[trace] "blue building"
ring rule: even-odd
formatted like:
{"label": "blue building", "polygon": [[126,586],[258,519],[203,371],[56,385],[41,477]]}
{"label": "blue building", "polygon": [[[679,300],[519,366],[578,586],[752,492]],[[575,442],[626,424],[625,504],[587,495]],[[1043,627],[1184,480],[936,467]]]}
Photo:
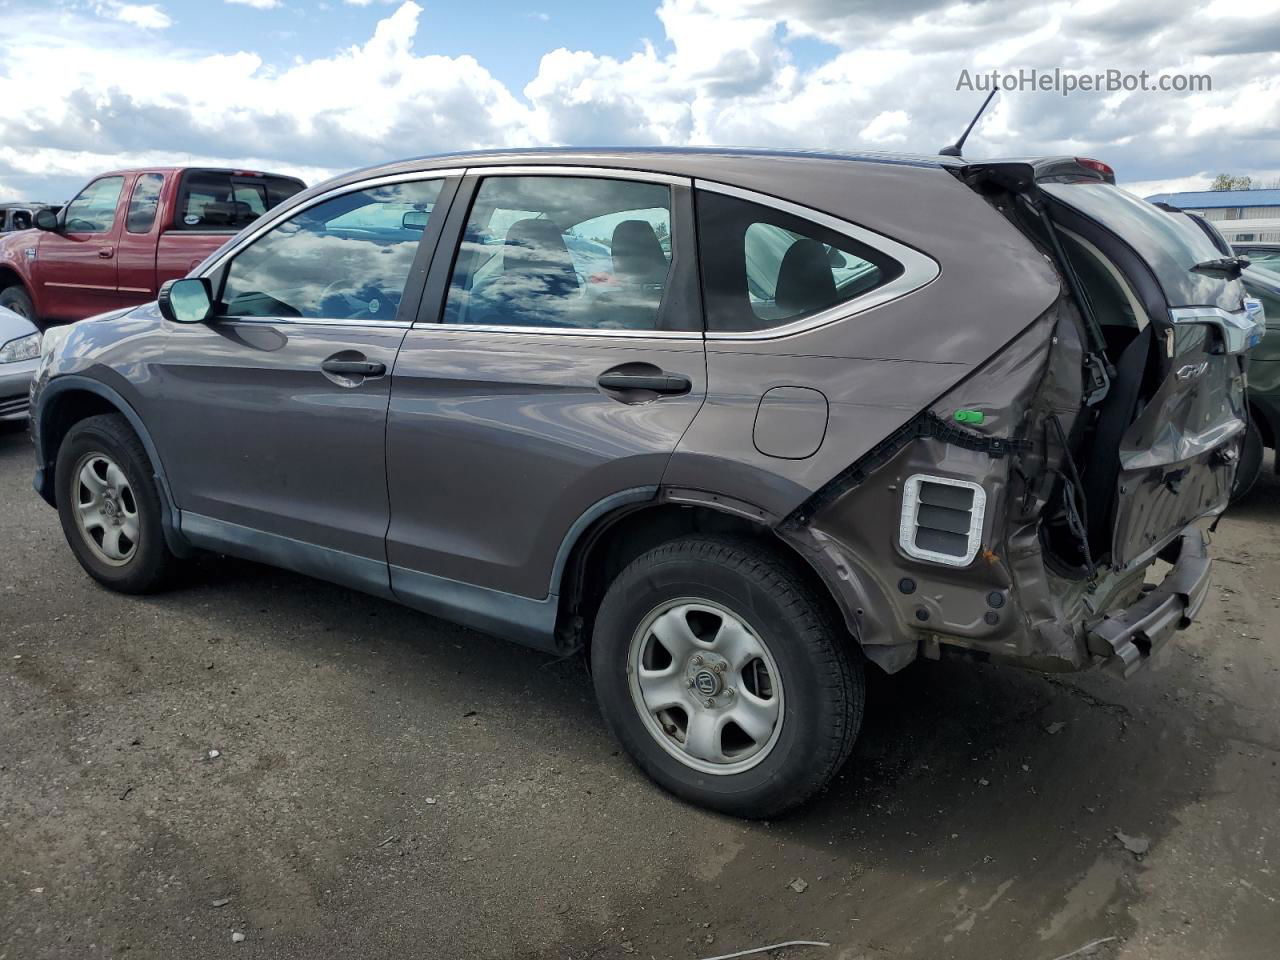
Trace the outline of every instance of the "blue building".
{"label": "blue building", "polygon": [[1211,221],[1269,219],[1280,218],[1280,189],[1251,189],[1253,190],[1198,191],[1156,194],[1145,198],[1151,202],[1164,202],[1188,212],[1198,213]]}

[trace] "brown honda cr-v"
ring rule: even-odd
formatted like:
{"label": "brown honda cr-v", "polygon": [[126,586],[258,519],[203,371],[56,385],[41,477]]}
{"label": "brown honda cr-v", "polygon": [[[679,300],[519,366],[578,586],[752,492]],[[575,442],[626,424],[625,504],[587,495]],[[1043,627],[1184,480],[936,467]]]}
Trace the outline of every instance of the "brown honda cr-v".
{"label": "brown honda cr-v", "polygon": [[849,754],[862,718],[865,669],[900,670],[917,657],[964,656],[1059,671],[1105,662],[1128,674],[1196,613],[1208,586],[1203,521],[1224,509],[1244,428],[1244,353],[1261,333],[1260,308],[1243,294],[1239,267],[1193,225],[1124,193],[1104,163],[1068,158],[1001,162],[726,150],[498,152],[414,160],[350,174],[299,194],[266,215],[149,305],[49,331],[32,395],[38,492],[58,509],[69,545],[90,575],[116,591],[153,591],[193,549],[214,550],[313,574],[557,654],[586,653],[604,718],[646,774],[687,800],[745,816],[774,816],[827,784]]}

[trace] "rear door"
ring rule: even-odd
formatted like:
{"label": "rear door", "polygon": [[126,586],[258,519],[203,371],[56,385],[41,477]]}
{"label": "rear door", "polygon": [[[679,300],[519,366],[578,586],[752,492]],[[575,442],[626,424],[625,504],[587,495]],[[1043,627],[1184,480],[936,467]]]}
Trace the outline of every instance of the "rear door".
{"label": "rear door", "polygon": [[1101,407],[1084,480],[1091,510],[1108,499],[1095,490],[1101,482],[1111,494],[1112,509],[1091,517],[1092,525],[1109,525],[1112,562],[1118,569],[1140,564],[1162,548],[1186,525],[1225,508],[1231,489],[1238,449],[1245,427],[1245,353],[1261,338],[1260,313],[1246,298],[1244,288],[1232,269],[1213,265],[1224,256],[1205,232],[1186,216],[1162,210],[1104,182],[1041,183],[1041,187],[1054,201],[1054,218],[1071,241],[1067,247],[1082,279],[1095,278],[1090,296],[1107,337],[1116,375]]}
{"label": "rear door", "polygon": [[438,175],[347,187],[315,199],[243,246],[214,273],[218,315],[202,325],[173,325],[161,361],[155,365],[154,405],[146,414],[169,468],[169,479],[182,514],[182,530],[203,546],[224,546],[298,570],[385,594],[387,586],[384,540],[388,521],[385,433],[391,371],[402,340],[417,309],[430,253],[422,239],[458,181]]}
{"label": "rear door", "polygon": [[42,232],[37,255],[36,275],[41,289],[40,306],[42,315],[49,319],[76,320],[129,304],[121,299],[118,284],[117,248],[127,194],[133,176],[117,174],[98,178],[84,188],[63,212],[61,229],[55,232]]}
{"label": "rear door", "polygon": [[120,234],[116,258],[118,266],[118,284],[121,297],[136,303],[143,303],[156,298],[158,290],[155,269],[157,239],[160,228],[159,215],[160,202],[165,182],[165,174],[161,172],[141,172],[135,178],[124,213],[124,227]]}
{"label": "rear door", "polygon": [[474,624],[539,642],[550,638],[555,604],[521,603],[551,598],[557,558],[569,531],[608,505],[654,496],[672,451],[704,400],[706,377],[688,181],[608,169],[545,173],[535,169],[481,171],[465,181],[440,247],[418,321],[407,335],[397,361],[386,437],[391,519],[387,542],[393,589],[406,602],[459,617]]}

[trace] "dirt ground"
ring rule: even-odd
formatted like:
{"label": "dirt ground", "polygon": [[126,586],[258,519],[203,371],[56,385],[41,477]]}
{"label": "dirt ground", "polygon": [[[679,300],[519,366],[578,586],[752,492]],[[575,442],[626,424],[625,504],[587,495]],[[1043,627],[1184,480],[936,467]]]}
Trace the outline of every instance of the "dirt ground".
{"label": "dirt ground", "polygon": [[0,960],[61,957],[422,958],[705,958],[796,938],[830,942],[772,955],[815,960],[1054,960],[1066,954],[1114,959],[1276,958],[1280,936],[1280,659],[1280,483],[1271,475],[1223,521],[1215,538],[1216,582],[1200,623],[1175,639],[1161,668],[1124,682],[1099,673],[1051,678],[1008,669],[925,663],[872,683],[867,722],[852,761],[832,789],[794,817],[768,824],[740,822],[685,807],[642,779],[603,731],[583,669],[334,586],[251,564],[203,557],[176,591],[143,600],[106,593],[79,571],[53,514],[30,490],[31,454],[25,434],[0,434],[0,844]]}

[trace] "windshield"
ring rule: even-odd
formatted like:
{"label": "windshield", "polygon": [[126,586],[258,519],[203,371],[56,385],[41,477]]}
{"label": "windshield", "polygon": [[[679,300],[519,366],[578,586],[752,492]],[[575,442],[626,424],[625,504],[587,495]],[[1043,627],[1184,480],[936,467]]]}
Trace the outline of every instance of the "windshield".
{"label": "windshield", "polygon": [[1238,280],[1230,280],[1220,275],[1192,271],[1197,264],[1224,257],[1205,233],[1186,217],[1177,217],[1110,184],[1089,181],[1068,183],[1040,183],[1044,192],[1107,228],[1129,244],[1146,262],[1160,283],[1170,307],[1215,306],[1233,312],[1240,310],[1243,288]]}

